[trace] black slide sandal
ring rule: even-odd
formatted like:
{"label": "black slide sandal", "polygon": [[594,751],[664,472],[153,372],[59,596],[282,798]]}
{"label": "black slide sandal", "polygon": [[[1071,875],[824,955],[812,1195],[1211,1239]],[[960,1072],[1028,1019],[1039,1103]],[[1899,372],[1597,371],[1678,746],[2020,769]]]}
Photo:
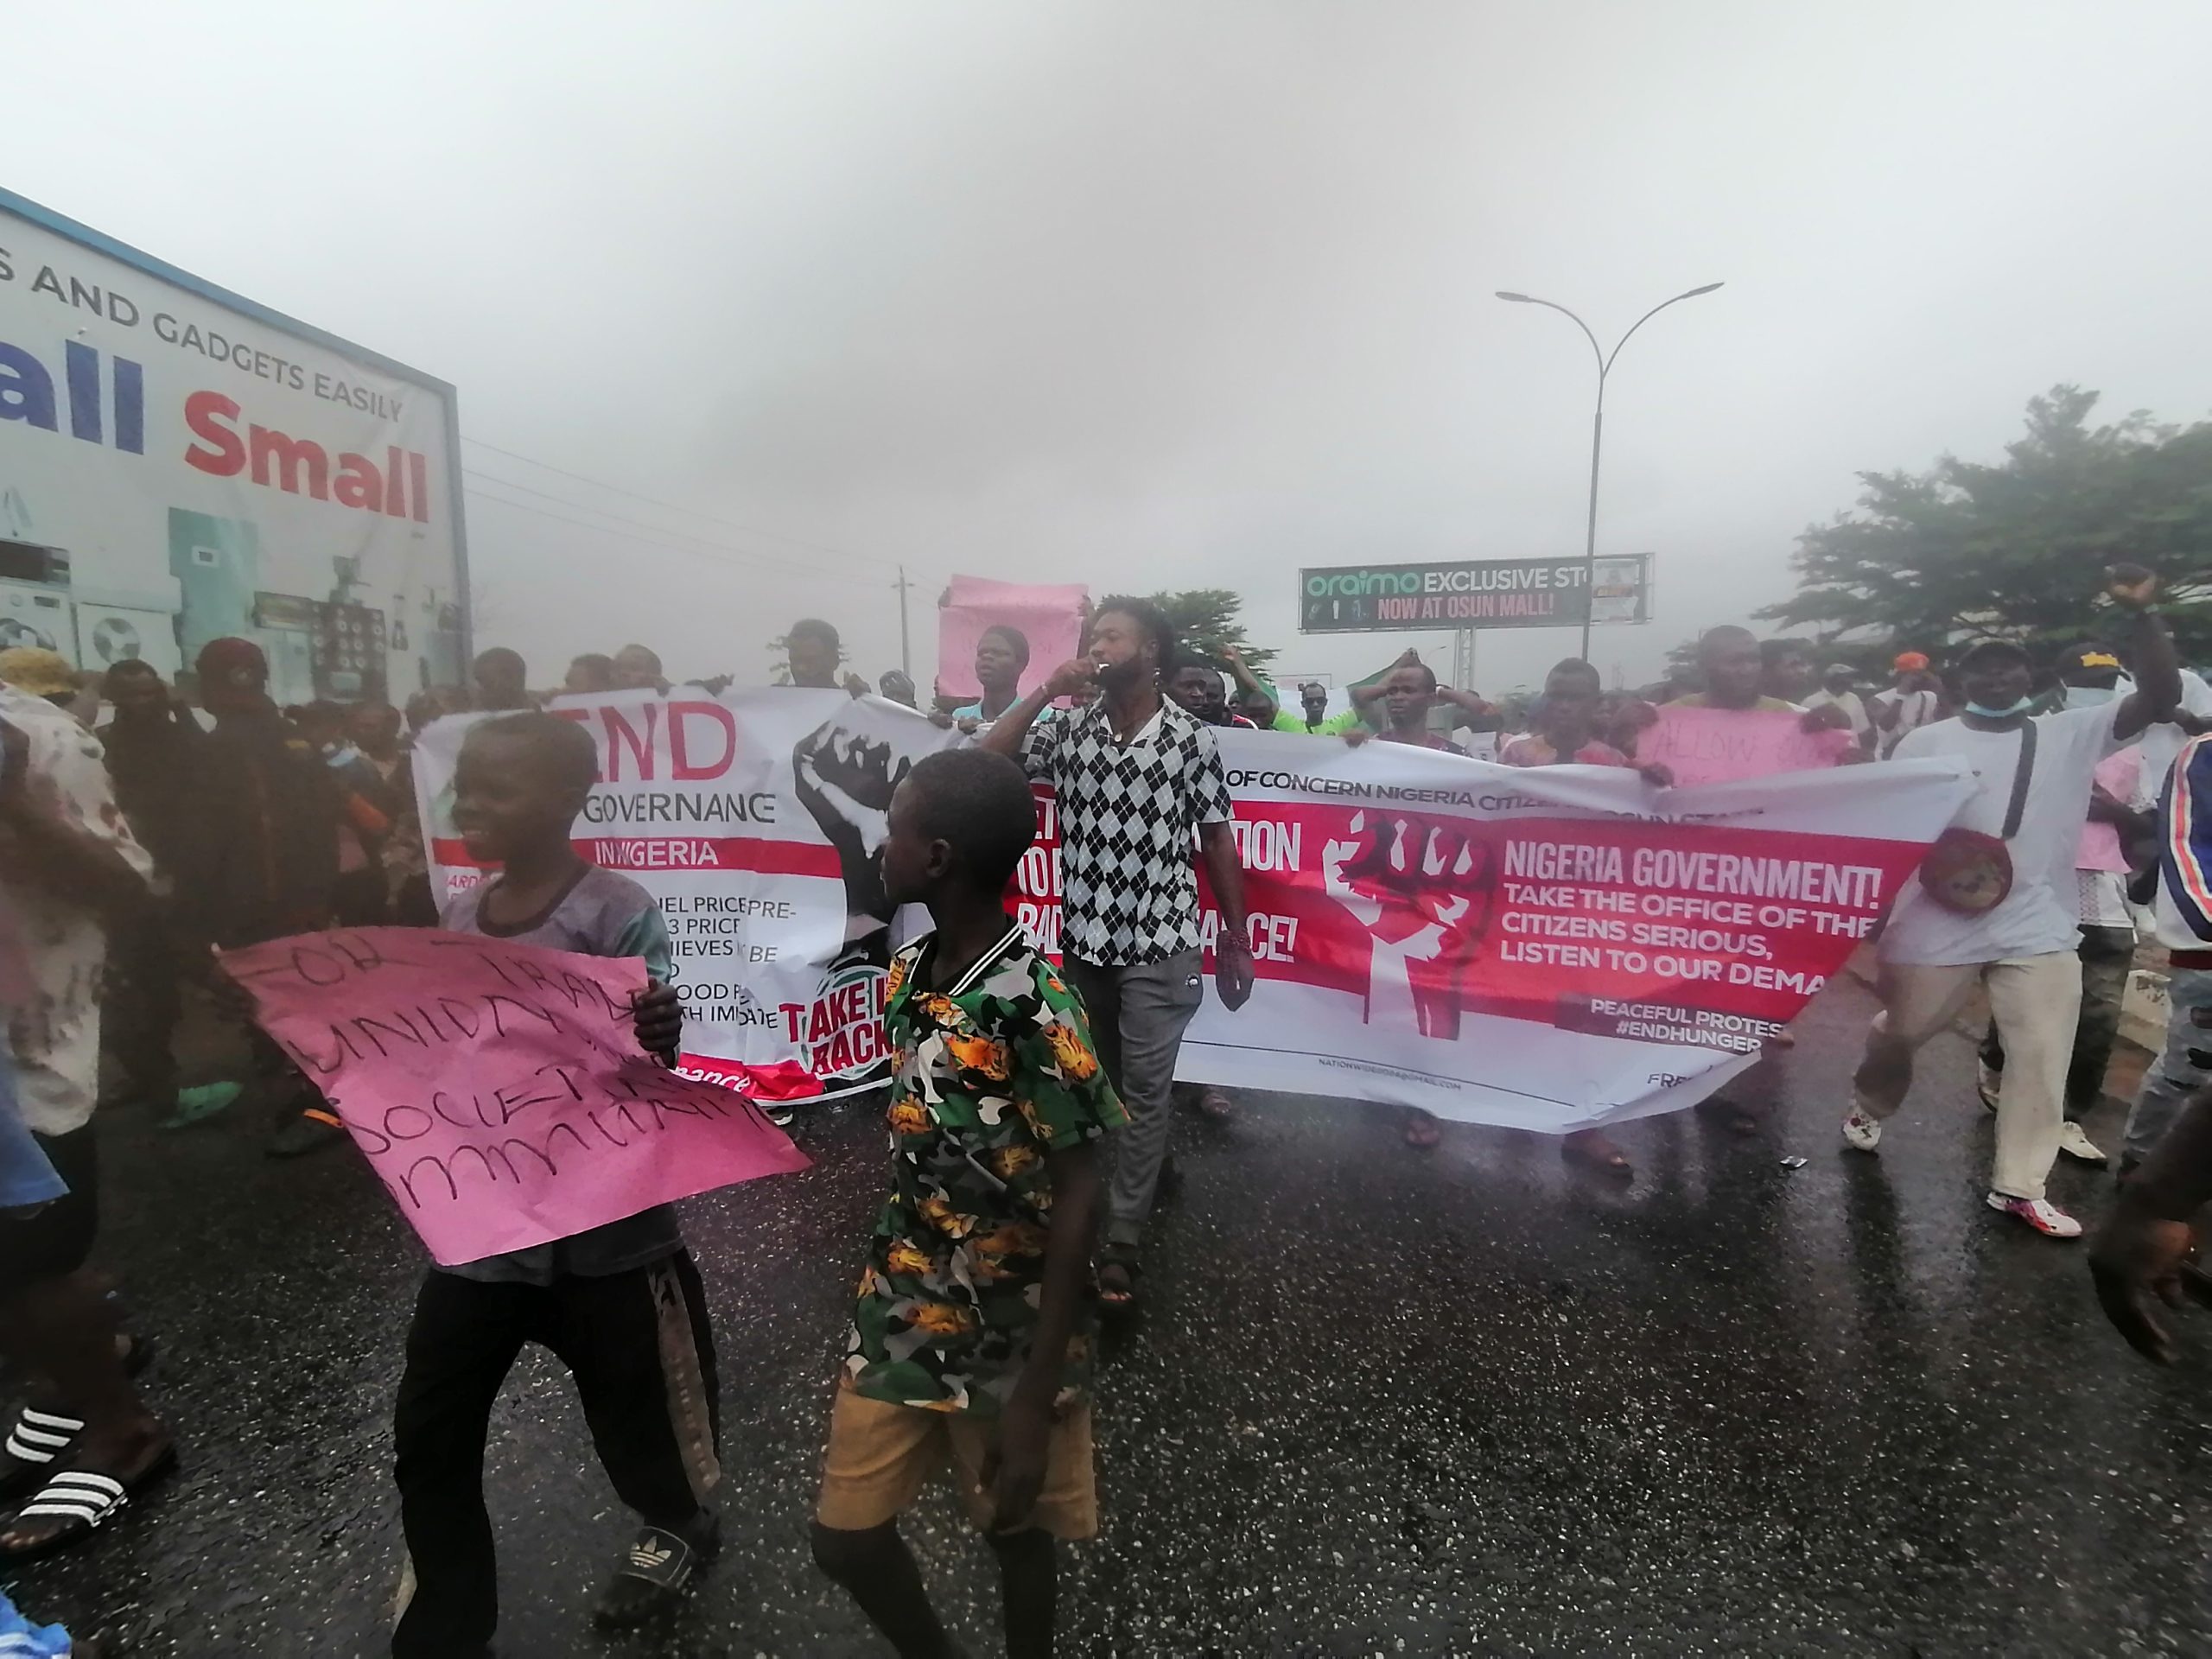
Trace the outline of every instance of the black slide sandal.
{"label": "black slide sandal", "polygon": [[695,1538],[651,1523],[641,1527],[594,1609],[593,1621],[599,1629],[611,1630],[633,1629],[673,1612],[687,1598],[719,1543],[719,1522],[709,1516]]}
{"label": "black slide sandal", "polygon": [[10,1521],[40,1520],[63,1516],[70,1522],[29,1546],[14,1551],[0,1549],[0,1561],[16,1564],[39,1558],[79,1544],[127,1506],[132,1496],[175,1470],[179,1458],[174,1443],[165,1446],[143,1468],[125,1480],[92,1470],[62,1470],[53,1474]]}

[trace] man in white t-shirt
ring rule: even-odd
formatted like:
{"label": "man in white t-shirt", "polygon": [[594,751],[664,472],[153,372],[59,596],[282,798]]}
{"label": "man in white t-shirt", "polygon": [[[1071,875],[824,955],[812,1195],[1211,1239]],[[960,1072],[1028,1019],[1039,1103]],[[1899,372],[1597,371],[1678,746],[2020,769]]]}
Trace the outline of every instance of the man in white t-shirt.
{"label": "man in white t-shirt", "polygon": [[1986,1204],[2051,1236],[2077,1237],[2082,1225],[2044,1197],[2062,1134],[2063,1088],[2082,995],[2074,864],[2097,764],[2177,707],[2182,690],[2171,641],[2152,608],[2156,578],[2132,566],[2111,571],[2106,592],[2131,620],[2138,689],[2126,699],[2030,717],[2030,664],[2024,650],[2007,641],[1985,641],[1967,651],[1958,666],[1967,703],[1962,715],[1908,733],[1893,759],[1955,755],[1970,764],[1977,786],[1899,900],[1881,942],[1883,1010],[1873,1021],[1842,1132],[1848,1146],[1872,1154],[1910,1086],[1914,1052],[1955,1018],[1977,983],[1984,984],[2007,1058],[1999,1100],[1995,1159]]}
{"label": "man in white t-shirt", "polygon": [[1942,683],[1931,671],[1929,659],[1923,652],[1910,651],[1898,654],[1893,664],[1895,679],[1891,693],[1872,698],[1868,709],[1878,729],[1876,751],[1881,759],[1892,758],[1897,744],[1912,731],[1937,719],[1942,705]]}
{"label": "man in white t-shirt", "polygon": [[1848,664],[1834,664],[1825,669],[1821,689],[1804,699],[1804,706],[1809,709],[1834,706],[1840,709],[1865,752],[1872,753],[1876,732],[1864,698],[1853,687],[1858,675]]}

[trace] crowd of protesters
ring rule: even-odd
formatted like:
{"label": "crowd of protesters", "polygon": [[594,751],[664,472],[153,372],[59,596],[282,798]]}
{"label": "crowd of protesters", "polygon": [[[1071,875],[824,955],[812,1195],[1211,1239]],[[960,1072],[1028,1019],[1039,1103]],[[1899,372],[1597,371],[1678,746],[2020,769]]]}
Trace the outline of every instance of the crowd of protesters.
{"label": "crowd of protesters", "polygon": [[[1301,683],[1291,704],[1233,650],[1205,658],[1147,601],[1108,598],[1089,615],[1083,654],[1040,675],[1020,629],[987,627],[975,651],[976,697],[935,696],[928,711],[976,740],[915,766],[892,800],[880,858],[888,897],[927,906],[937,926],[892,962],[893,1192],[870,1249],[823,1470],[814,1554],[904,1655],[950,1652],[895,1523],[932,1464],[948,1459],[1004,1571],[1009,1653],[1051,1650],[1057,1540],[1096,1528],[1087,1405],[1090,1307],[1138,1300],[1146,1224],[1167,1163],[1178,1046],[1203,997],[1197,869],[1204,864],[1221,918],[1214,995],[1235,1011],[1254,983],[1218,728],[1446,750],[1511,766],[1637,768],[1659,786],[1678,781],[1637,747],[1669,704],[1722,717],[1795,715],[1834,765],[1958,757],[1973,790],[1878,943],[1878,1012],[1841,1119],[1846,1146],[1872,1154],[1911,1087],[1915,1050],[1985,996],[1980,1091],[1998,1125],[1987,1205],[2050,1237],[2082,1231],[2044,1192],[2056,1158],[2105,1162],[2081,1122],[2101,1097],[2140,934],[2171,951],[2174,1028],[2145,1078],[2119,1162],[2129,1188],[2092,1262],[2113,1319],[2147,1353],[2171,1351],[2147,1299],[2182,1282],[2190,1214],[2212,1191],[2212,1067],[2196,1040],[2212,998],[2211,770],[2212,689],[2178,666],[2146,575],[2118,569],[2099,635],[2042,659],[2005,639],[1897,655],[1881,687],[1802,642],[1712,628],[1676,676],[1637,691],[1608,690],[1590,663],[1560,661],[1525,709],[1445,683],[1411,651],[1334,708],[1328,687]],[[524,658],[497,646],[475,658],[468,683],[385,702],[276,706],[258,646],[220,639],[192,664],[197,705],[139,661],[91,679],[48,651],[0,652],[0,1347],[26,1389],[0,1454],[0,1483],[23,1499],[0,1529],[0,1560],[75,1544],[175,1461],[175,1440],[132,1381],[144,1354],[89,1263],[100,1188],[94,1122],[105,1046],[126,1096],[179,1130],[232,1106],[257,1083],[277,1157],[335,1144],[344,1126],[273,1042],[254,1033],[251,1077],[182,1080],[175,1037],[188,994],[211,982],[212,952],[333,926],[435,925],[647,961],[652,983],[636,1009],[639,1046],[672,1058],[682,1024],[658,906],[634,882],[583,864],[567,833],[595,773],[581,728],[539,712],[569,696],[672,689],[658,655],[641,645],[575,658],[556,690],[533,693]],[[486,1411],[523,1340],[547,1341],[574,1372],[610,1477],[642,1522],[598,1609],[607,1626],[637,1624],[682,1598],[714,1548],[715,1361],[698,1275],[666,1207],[541,1248],[425,1275],[397,1403],[398,1485],[417,1590],[392,1640],[395,1654],[486,1653],[498,1613],[480,1471]],[[441,906],[433,892],[408,751],[431,720],[477,710],[456,775],[455,824],[496,879]],[[1057,970],[1003,914],[1000,895],[1034,830],[1029,782],[1055,787],[1062,833],[1063,962]],[[849,670],[836,628],[808,618],[786,631],[785,684],[919,701],[903,671],[869,683]],[[1755,1131],[1772,1101],[1770,1056],[1709,1105],[1734,1128]],[[1563,1136],[1568,1162],[1625,1178],[1633,1163],[1608,1134]],[[1411,1112],[1404,1139],[1433,1147],[1442,1126]],[[943,1236],[929,1217],[950,1198],[970,1228]],[[1022,1090],[1020,1114],[992,1109],[987,1084]],[[1195,1098],[1217,1120],[1240,1108],[1212,1088]],[[914,1307],[950,1309],[937,1342]]]}

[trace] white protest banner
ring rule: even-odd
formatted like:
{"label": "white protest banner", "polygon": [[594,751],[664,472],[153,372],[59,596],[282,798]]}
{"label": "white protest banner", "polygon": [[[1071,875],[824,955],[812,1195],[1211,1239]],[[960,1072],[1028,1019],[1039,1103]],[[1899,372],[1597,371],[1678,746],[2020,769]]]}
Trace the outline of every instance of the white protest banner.
{"label": "white protest banner", "polygon": [[[1231,789],[1258,982],[1249,1004],[1230,1014],[1210,996],[1185,1038],[1179,1071],[1188,1079],[1421,1105],[1467,1121],[1554,1131],[1687,1106],[1719,1086],[1802,1007],[1869,936],[1967,789],[1949,760],[1827,769],[1690,788],[1656,790],[1631,770],[1581,767],[1517,769],[1402,746],[1224,729],[1217,734]],[[709,1076],[719,1061],[800,1060],[836,1090],[873,1076],[880,1058],[881,949],[891,942],[873,861],[891,788],[908,762],[951,739],[911,710],[834,691],[677,692],[666,706],[647,693],[585,699],[571,710],[601,740],[603,776],[576,833],[586,855],[636,875],[668,908],[693,1030],[686,1058]],[[1016,872],[1008,909],[1049,951],[1060,941],[1058,804],[1039,791],[1038,840]],[[434,726],[416,753],[425,814],[440,817],[462,721]],[[442,863],[459,858],[448,817],[429,832]],[[1209,948],[1219,925],[1209,902],[1201,924]],[[475,871],[447,868],[448,884],[475,880]]]}
{"label": "white protest banner", "polygon": [[1630,769],[1592,767],[1510,768],[1421,748],[1373,742],[1357,748],[1278,734],[1219,733],[1236,821],[1258,983],[1248,1005],[1232,1014],[1210,997],[1185,1035],[1178,1074],[1192,1080],[1408,1103],[1460,1121],[1555,1132],[1689,1106],[1745,1067],[1868,938],[1968,789],[1951,760],[1826,769],[1689,788],[1655,789]]}
{"label": "white protest banner", "polygon": [[[638,880],[662,906],[671,937],[674,982],[686,1002],[685,1070],[709,1079],[758,1087],[747,1071],[797,1063],[833,1094],[868,1086],[886,1071],[880,1013],[895,920],[884,899],[877,862],[891,792],[915,759],[962,740],[900,704],[836,690],[773,688],[711,693],[678,686],[664,696],[647,690],[557,700],[550,712],[577,721],[598,745],[601,777],[573,833],[583,857]],[[480,880],[452,823],[452,775],[467,729],[480,715],[438,721],[421,734],[415,749],[416,779],[436,894],[460,892]]]}
{"label": "white protest banner", "polygon": [[223,955],[223,969],[253,997],[257,1020],[322,1093],[436,1261],[448,1266],[539,1245],[726,1185],[807,1167],[808,1160],[750,1100],[730,1090],[672,1074],[637,1048],[631,1000],[646,983],[642,963],[564,953],[477,935],[403,928],[368,928],[283,938]]}

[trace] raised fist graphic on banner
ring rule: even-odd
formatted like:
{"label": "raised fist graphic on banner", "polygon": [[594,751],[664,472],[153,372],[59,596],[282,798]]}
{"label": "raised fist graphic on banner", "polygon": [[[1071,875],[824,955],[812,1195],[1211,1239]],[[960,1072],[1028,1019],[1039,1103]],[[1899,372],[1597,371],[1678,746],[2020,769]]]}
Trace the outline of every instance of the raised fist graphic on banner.
{"label": "raised fist graphic on banner", "polygon": [[1462,1004],[1459,981],[1478,952],[1486,925],[1493,882],[1490,849],[1471,839],[1466,824],[1452,819],[1358,811],[1351,817],[1347,839],[1330,839],[1323,851],[1325,890],[1369,931],[1371,952],[1363,1019],[1368,1022],[1450,1041],[1459,1034]]}
{"label": "raised fist graphic on banner", "polygon": [[844,946],[830,965],[832,969],[861,963],[888,968],[889,932],[893,907],[886,894],[880,868],[880,850],[887,834],[887,813],[893,793],[911,767],[911,759],[895,753],[891,745],[830,721],[801,740],[792,752],[798,797],[837,852],[847,898],[848,917]]}

